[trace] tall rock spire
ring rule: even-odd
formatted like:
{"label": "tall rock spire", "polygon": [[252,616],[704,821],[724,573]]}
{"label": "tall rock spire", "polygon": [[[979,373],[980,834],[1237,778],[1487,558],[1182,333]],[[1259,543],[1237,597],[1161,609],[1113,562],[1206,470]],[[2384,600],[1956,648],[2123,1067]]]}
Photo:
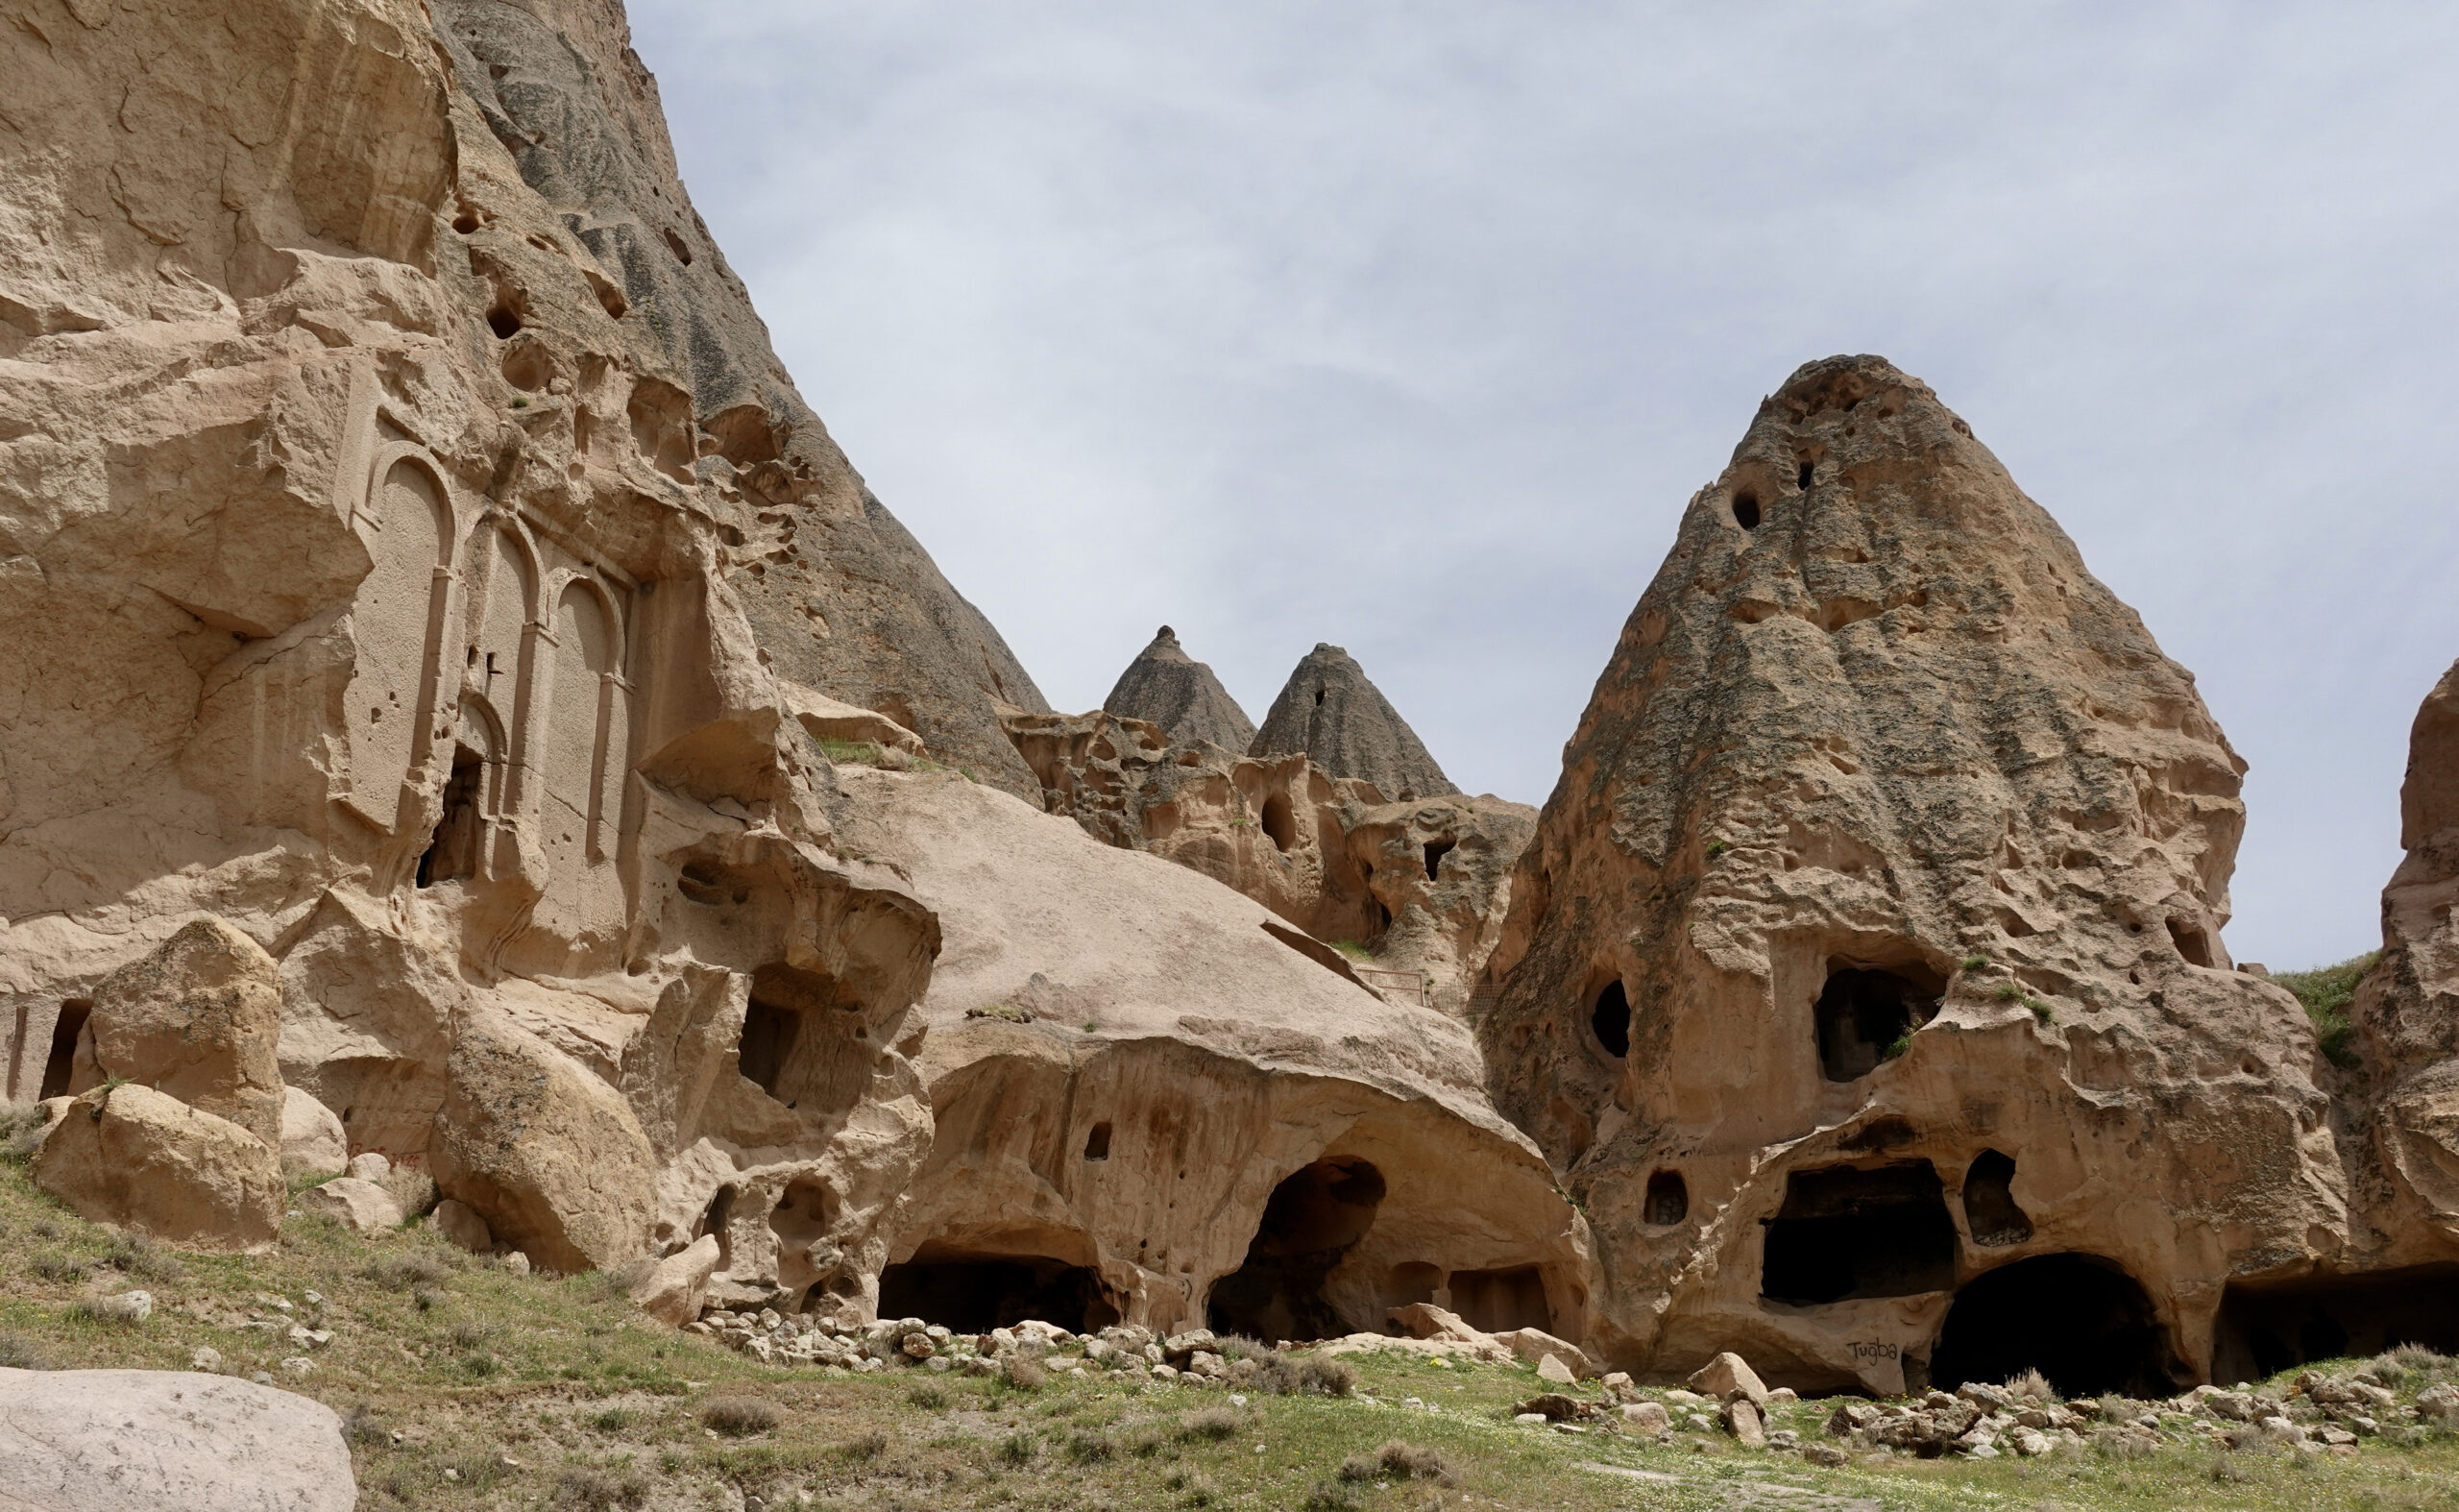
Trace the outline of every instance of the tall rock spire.
{"label": "tall rock spire", "polygon": [[1208,665],[1189,658],[1170,626],[1164,625],[1123,672],[1102,706],[1111,715],[1146,720],[1161,728],[1174,744],[1207,743],[1243,754],[1256,736],[1254,724],[1220,683]]}
{"label": "tall rock spire", "polygon": [[1873,356],[1809,363],[1765,402],[1723,474],[1695,496],[1598,682],[1517,878],[1479,1027],[1497,1103],[1538,1139],[1594,1222],[1602,1268],[1601,1331],[1586,1342],[1635,1370],[1678,1374],[1729,1348],[1801,1387],[1994,1381],[2037,1365],[2068,1395],[2265,1373],[2240,1289],[2331,1263],[2349,1242],[2346,1191],[2309,1022],[2283,988],[2232,969],[2219,939],[2243,816],[2239,762],[2184,671],[2084,565],[2073,543],[1926,385]]}
{"label": "tall rock spire", "polygon": [[1457,793],[1417,736],[1344,648],[1320,643],[1298,665],[1275,701],[1249,752],[1256,757],[1302,752],[1332,776],[1368,780],[1389,800],[1430,797]]}

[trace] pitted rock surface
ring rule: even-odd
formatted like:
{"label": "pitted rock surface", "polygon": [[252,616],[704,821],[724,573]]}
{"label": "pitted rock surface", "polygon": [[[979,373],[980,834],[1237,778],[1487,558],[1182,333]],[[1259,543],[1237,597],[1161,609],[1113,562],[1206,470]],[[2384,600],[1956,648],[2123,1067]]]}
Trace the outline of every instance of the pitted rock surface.
{"label": "pitted rock surface", "polygon": [[1320,643],[1298,665],[1274,702],[1249,751],[1257,758],[1301,752],[1331,777],[1359,779],[1373,785],[1387,801],[1438,797],[1457,792],[1410,727],[1344,648]]}
{"label": "pitted rock surface", "polygon": [[1255,737],[1255,727],[1220,683],[1208,665],[1193,660],[1183,649],[1171,627],[1165,624],[1122,673],[1101,707],[1114,716],[1147,721],[1157,727],[1174,745],[1210,744],[1232,753],[1245,752]]}

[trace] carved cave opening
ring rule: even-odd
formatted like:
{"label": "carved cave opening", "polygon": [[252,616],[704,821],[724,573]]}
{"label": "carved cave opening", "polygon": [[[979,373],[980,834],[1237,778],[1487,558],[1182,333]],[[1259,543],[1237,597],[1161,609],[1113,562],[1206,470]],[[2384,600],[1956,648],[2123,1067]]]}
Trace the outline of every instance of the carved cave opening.
{"label": "carved cave opening", "polygon": [[1426,876],[1429,881],[1439,880],[1439,868],[1443,858],[1455,848],[1455,841],[1445,840],[1428,842],[1424,848],[1424,864]]}
{"label": "carved cave opening", "polygon": [[1933,1385],[1948,1391],[1970,1380],[1995,1384],[2035,1368],[2068,1399],[2115,1391],[2140,1398],[2165,1398],[2177,1390],[2160,1327],[2145,1290],[2118,1265],[2097,1256],[2069,1253],[2028,1258],[1988,1272],[1958,1291],[1930,1364]]}
{"label": "carved cave opening", "polygon": [[877,1059],[863,1019],[864,1005],[832,976],[773,962],[754,970],[738,1049],[739,1072],[786,1107],[829,1117],[845,1111],[858,1100]]}
{"label": "carved cave opening", "polygon": [[61,1002],[46,1059],[37,1100],[44,1100],[66,1095],[73,1074],[75,1049],[91,1012],[91,1001],[85,999],[67,999]]}
{"label": "carved cave opening", "polygon": [[1649,1177],[1644,1192],[1643,1216],[1646,1224],[1662,1227],[1679,1224],[1687,1218],[1688,1203],[1687,1183],[1678,1171],[1658,1170]]}
{"label": "carved cave opening", "polygon": [[1352,1328],[1322,1294],[1327,1277],[1372,1227],[1388,1186],[1378,1169],[1368,1160],[1326,1158],[1300,1169],[1274,1188],[1241,1268],[1214,1283],[1208,1308],[1208,1324],[1218,1332],[1244,1334],[1260,1339],[1304,1341],[1336,1336],[1380,1323],[1377,1318]]}
{"label": "carved cave opening", "polygon": [[1915,965],[1886,969],[1833,963],[1814,1012],[1818,1050],[1824,1078],[1834,1082],[1854,1082],[1898,1053],[1910,1033],[1936,1014],[1944,985]]}
{"label": "carved cave opening", "polygon": [[1754,495],[1745,492],[1733,499],[1732,511],[1737,524],[1746,530],[1755,530],[1761,522],[1761,516],[1759,502]]}
{"label": "carved cave opening", "polygon": [[483,802],[486,764],[482,754],[466,744],[456,744],[450,775],[444,791],[444,811],[427,847],[418,863],[415,885],[425,889],[442,882],[475,876],[484,831]]}
{"label": "carved cave opening", "polygon": [[1595,997],[1590,1012],[1590,1023],[1597,1043],[1610,1055],[1619,1060],[1627,1057],[1630,1044],[1630,1010],[1624,986],[1619,977],[1605,985]]}
{"label": "carved cave opening", "polygon": [[2421,1345],[2445,1353],[2459,1353],[2459,1266],[2434,1265],[2359,1276],[2312,1277],[2286,1283],[2231,1283],[2225,1292],[2215,1336],[2212,1379],[2222,1382],[2254,1379],[2300,1365],[2334,1358],[2369,1356],[2401,1345]]}
{"label": "carved cave opening", "polygon": [[2032,1237],[2033,1228],[2011,1193],[2011,1184],[2015,1170],[2014,1158],[1995,1150],[1984,1150],[1970,1163],[1963,1182],[1962,1201],[1968,1232],[1976,1246],[1998,1247],[2021,1242]]}
{"label": "carved cave opening", "polygon": [[[1388,1273],[1382,1295],[1387,1309],[1418,1304],[1433,1304],[1444,1285],[1445,1274],[1441,1267],[1425,1261],[1409,1261],[1394,1265]],[[1399,1326],[1386,1321],[1386,1332],[1400,1332]]]}
{"label": "carved cave opening", "polygon": [[1104,1121],[1094,1125],[1088,1134],[1082,1158],[1088,1162],[1107,1161],[1109,1157],[1113,1128],[1111,1122]]}
{"label": "carved cave opening", "polygon": [[1452,1272],[1449,1281],[1453,1311],[1473,1327],[1487,1332],[1511,1332],[1522,1328],[1550,1329],[1552,1321],[1541,1271],[1536,1265],[1502,1269]]}
{"label": "carved cave opening", "polygon": [[1766,1301],[1813,1306],[1858,1298],[1907,1296],[1950,1289],[1954,1284],[1958,1236],[1936,1169],[1925,1158],[1874,1168],[1838,1167],[1790,1172],[1779,1215],[1765,1224],[1762,1295]]}
{"label": "carved cave opening", "polygon": [[1261,807],[1259,822],[1261,827],[1278,850],[1286,852],[1296,843],[1297,834],[1292,807],[1285,793],[1275,793],[1266,797]]}
{"label": "carved cave opening", "polygon": [[1813,486],[1814,475],[1814,464],[1810,460],[1805,459],[1799,463],[1797,475],[1797,488],[1806,492]]}
{"label": "carved cave opening", "polygon": [[2198,926],[2173,918],[2166,921],[2168,932],[2178,952],[2189,964],[2208,968],[2215,966],[2215,960],[2207,935]]}
{"label": "carved cave opening", "polygon": [[887,1266],[879,1280],[879,1317],[918,1317],[959,1332],[979,1333],[1027,1321],[1041,1320],[1079,1332],[1092,1332],[1118,1323],[1121,1314],[1103,1290],[1097,1270],[1046,1256],[986,1254],[926,1245],[910,1260]]}

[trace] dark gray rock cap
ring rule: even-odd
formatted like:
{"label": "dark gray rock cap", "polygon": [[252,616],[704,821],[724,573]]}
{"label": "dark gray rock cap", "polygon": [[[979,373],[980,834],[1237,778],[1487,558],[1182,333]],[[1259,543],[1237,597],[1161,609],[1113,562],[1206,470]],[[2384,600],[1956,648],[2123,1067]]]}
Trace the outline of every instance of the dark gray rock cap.
{"label": "dark gray rock cap", "polygon": [[1389,800],[1453,794],[1460,791],[1448,779],[1417,736],[1344,648],[1320,643],[1298,666],[1273,704],[1249,754],[1259,756],[1303,752],[1331,776],[1368,780]]}
{"label": "dark gray rock cap", "polygon": [[1161,728],[1175,745],[1209,743],[1235,752],[1245,752],[1255,738],[1256,728],[1205,663],[1195,661],[1184,651],[1170,625],[1162,625],[1152,642],[1128,665],[1102,706],[1113,716],[1147,720]]}

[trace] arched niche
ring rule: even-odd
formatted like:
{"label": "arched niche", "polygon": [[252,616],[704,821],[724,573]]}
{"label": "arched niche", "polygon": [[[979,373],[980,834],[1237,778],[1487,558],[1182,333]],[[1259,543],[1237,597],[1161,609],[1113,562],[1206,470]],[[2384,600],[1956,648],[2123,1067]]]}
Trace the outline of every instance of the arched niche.
{"label": "arched niche", "polygon": [[457,534],[450,487],[431,460],[416,448],[396,445],[378,451],[364,503],[355,512],[353,524],[372,561],[350,608],[354,661],[345,714],[350,761],[350,802],[365,818],[397,832],[405,819],[406,779],[430,747],[428,730],[438,700],[439,649],[449,591],[451,545]]}
{"label": "arched niche", "polygon": [[440,817],[414,871],[415,886],[425,889],[454,880],[476,880],[486,876],[489,841],[501,814],[505,796],[505,740],[502,721],[476,692],[464,692],[456,719]]}
{"label": "arched niche", "polygon": [[611,851],[621,802],[621,783],[628,742],[628,706],[621,670],[623,664],[622,622],[610,596],[590,576],[574,576],[562,583],[553,614],[552,670],[542,736],[541,838],[554,874],[599,864]]}

